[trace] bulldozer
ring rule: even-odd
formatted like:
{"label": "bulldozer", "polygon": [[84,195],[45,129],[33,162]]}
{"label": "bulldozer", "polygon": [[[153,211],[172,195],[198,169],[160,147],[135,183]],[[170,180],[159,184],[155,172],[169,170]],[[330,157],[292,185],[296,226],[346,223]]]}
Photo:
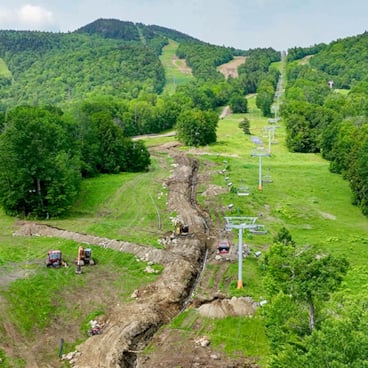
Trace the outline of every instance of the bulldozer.
{"label": "bulldozer", "polygon": [[66,267],[68,266],[66,262],[63,260],[62,253],[60,250],[49,250],[47,256],[46,261],[46,265],[47,267],[51,267],[58,268],[62,266]]}

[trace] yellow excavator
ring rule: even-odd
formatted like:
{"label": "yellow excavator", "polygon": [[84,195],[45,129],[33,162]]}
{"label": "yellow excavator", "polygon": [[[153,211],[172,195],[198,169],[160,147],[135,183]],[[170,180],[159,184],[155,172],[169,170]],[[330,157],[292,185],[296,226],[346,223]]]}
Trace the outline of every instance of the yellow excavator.
{"label": "yellow excavator", "polygon": [[93,258],[92,257],[92,249],[90,248],[84,248],[83,246],[79,246],[78,251],[77,259],[75,260],[76,268],[76,273],[82,273],[81,266],[88,265],[95,265],[95,262]]}
{"label": "yellow excavator", "polygon": [[185,235],[189,233],[189,226],[183,223],[181,220],[177,219],[174,224],[175,226],[175,230],[174,232],[175,236],[181,235]]}

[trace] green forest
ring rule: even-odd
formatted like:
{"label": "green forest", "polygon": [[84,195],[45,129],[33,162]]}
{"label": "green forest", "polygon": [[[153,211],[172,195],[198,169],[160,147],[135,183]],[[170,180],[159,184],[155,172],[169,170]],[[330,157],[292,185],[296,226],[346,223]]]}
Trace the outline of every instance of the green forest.
{"label": "green forest", "polygon": [[[330,172],[344,180],[349,187],[352,203],[364,216],[368,216],[368,71],[368,33],[305,48],[295,47],[285,53],[269,48],[243,50],[209,44],[177,31],[163,27],[110,19],[99,19],[71,33],[0,30],[0,204],[5,214],[13,219],[40,221],[69,218],[92,179],[103,187],[105,178],[120,174],[135,175],[159,171],[144,140],[135,136],[175,131],[175,138],[186,148],[210,147],[218,143],[219,113],[227,105],[240,120],[238,127],[248,139],[251,134],[253,121],[244,115],[257,108],[265,119],[274,118],[276,104],[286,135],[285,139],[288,153],[317,155],[328,162]],[[261,319],[267,340],[260,366],[273,368],[342,367],[358,368],[367,367],[368,335],[366,329],[368,318],[365,290],[350,290],[345,280],[353,266],[355,276],[362,270],[359,281],[365,288],[368,272],[361,263],[352,266],[344,252],[333,253],[333,249],[296,243],[291,230],[281,226],[253,270],[263,280],[255,285],[267,296],[268,302],[257,317]],[[192,77],[176,86],[173,93],[163,93],[167,81],[165,68],[159,58],[170,41],[177,43],[176,55],[191,69]],[[227,78],[217,70],[219,66],[232,60],[237,56],[245,56],[245,61],[237,70],[239,76]],[[278,211],[280,216],[292,218],[293,208],[287,203]],[[8,360],[0,341],[0,365]],[[250,163],[237,164],[240,169],[249,168]],[[0,253],[0,266],[8,262]],[[231,188],[228,196],[237,194],[237,188]],[[218,164],[219,153],[211,159]],[[284,83],[282,91],[278,90],[281,79]],[[357,236],[361,244],[363,250],[366,243]]]}
{"label": "green forest", "polygon": [[[160,132],[177,127],[179,139],[185,144],[198,146],[216,141],[216,109],[229,103],[245,112],[244,103],[236,104],[245,94],[253,92],[262,81],[267,80],[270,87],[268,97],[273,95],[278,74],[267,70],[269,65],[281,57],[275,50],[255,50],[247,55],[251,68],[242,70],[240,78],[227,80],[215,68],[240,54],[239,50],[211,45],[180,33],[163,28],[113,20],[100,19],[69,34],[11,31],[0,31],[0,56],[3,62],[0,84],[2,136],[0,142],[0,148],[3,153],[0,158],[2,187],[0,201],[7,213],[29,217],[59,216],[67,212],[78,194],[80,178],[96,176],[101,173],[112,173],[147,170],[150,163],[149,154],[143,143],[132,143],[129,137]],[[162,49],[168,42],[168,36],[180,42],[177,51],[177,57],[187,60],[195,78],[192,82],[178,87],[174,94],[164,96],[165,73],[159,58]],[[52,132],[57,126],[60,131],[60,137],[55,134],[56,144],[50,147],[47,131]],[[63,180],[59,180],[50,170],[56,160],[61,160],[58,172]],[[268,98],[265,103],[270,107],[272,100]],[[26,151],[20,153],[20,147],[27,147]],[[74,164],[69,167],[64,160]],[[10,157],[15,165],[9,165]]]}

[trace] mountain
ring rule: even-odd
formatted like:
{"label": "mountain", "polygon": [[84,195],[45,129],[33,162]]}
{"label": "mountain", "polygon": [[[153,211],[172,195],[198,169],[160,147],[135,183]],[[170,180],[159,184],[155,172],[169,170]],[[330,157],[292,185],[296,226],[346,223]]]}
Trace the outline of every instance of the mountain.
{"label": "mountain", "polygon": [[[136,98],[142,90],[160,94],[165,84],[165,73],[159,58],[163,48],[171,38],[180,44],[190,45],[180,57],[191,57],[191,51],[194,47],[206,50],[206,57],[199,56],[203,51],[194,51],[201,60],[209,59],[210,68],[217,78],[216,66],[231,59],[236,53],[234,49],[211,45],[177,31],[158,26],[111,19],[99,19],[70,33],[61,33],[22,31],[0,31],[0,97],[3,105],[10,106],[22,104],[50,104],[61,105],[73,100],[96,95],[110,95],[126,99]],[[194,74],[198,68],[197,60],[193,64]]]}

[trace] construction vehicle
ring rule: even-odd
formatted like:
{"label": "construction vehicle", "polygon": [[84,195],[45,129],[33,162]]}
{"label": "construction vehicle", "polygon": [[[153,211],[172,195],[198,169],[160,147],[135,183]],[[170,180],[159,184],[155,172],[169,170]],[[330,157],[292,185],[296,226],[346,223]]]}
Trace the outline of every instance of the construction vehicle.
{"label": "construction vehicle", "polygon": [[75,262],[77,266],[92,265],[96,264],[95,263],[94,259],[92,257],[92,249],[90,248],[84,248],[83,246],[79,246],[78,250],[78,254],[77,258]]}
{"label": "construction vehicle", "polygon": [[46,261],[46,265],[47,267],[51,267],[58,268],[62,266],[67,267],[67,263],[63,260],[62,256],[62,252],[59,250],[49,250],[47,256]]}
{"label": "construction vehicle", "polygon": [[181,235],[185,235],[189,233],[189,225],[184,224],[180,219],[175,219],[174,223],[175,227],[174,234],[176,236]]}
{"label": "construction vehicle", "polygon": [[230,250],[230,245],[229,241],[225,240],[221,240],[218,245],[217,249],[219,254],[228,254]]}

